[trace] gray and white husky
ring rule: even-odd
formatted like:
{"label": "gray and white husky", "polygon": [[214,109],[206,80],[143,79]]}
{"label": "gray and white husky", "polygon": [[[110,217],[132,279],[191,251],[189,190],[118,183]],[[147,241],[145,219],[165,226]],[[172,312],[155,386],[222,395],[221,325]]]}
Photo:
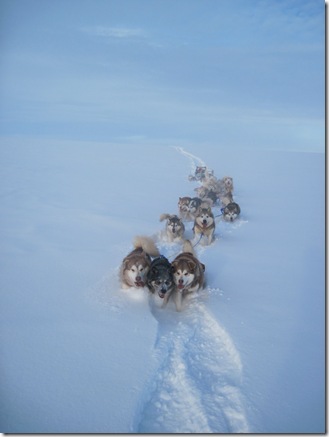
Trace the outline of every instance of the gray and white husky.
{"label": "gray and white husky", "polygon": [[165,233],[166,239],[170,242],[178,241],[182,239],[185,231],[185,227],[181,219],[177,216],[178,215],[165,213],[160,215],[160,221],[162,221],[166,220]]}
{"label": "gray and white husky", "polygon": [[193,230],[195,238],[203,237],[203,242],[210,244],[214,238],[215,226],[215,220],[214,216],[210,207],[199,208],[198,214],[196,216],[194,223]]}
{"label": "gray and white husky", "polygon": [[232,202],[228,204],[223,209],[223,217],[225,221],[233,222],[239,215],[241,211],[239,206],[236,202]]}
{"label": "gray and white husky", "polygon": [[159,252],[154,242],[150,237],[142,236],[136,236],[133,243],[135,249],[132,251],[123,259],[120,270],[120,280],[122,288],[128,288],[132,287],[137,288],[141,288],[145,286],[146,280],[146,275],[151,265],[152,257],[159,256]]}

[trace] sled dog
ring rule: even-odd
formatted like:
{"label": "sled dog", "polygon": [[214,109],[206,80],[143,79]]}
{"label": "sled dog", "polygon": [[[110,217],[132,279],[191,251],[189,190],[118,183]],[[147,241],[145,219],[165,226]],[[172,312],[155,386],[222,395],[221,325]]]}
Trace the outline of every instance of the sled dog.
{"label": "sled dog", "polygon": [[182,239],[185,231],[185,227],[182,221],[177,215],[164,213],[160,215],[160,221],[162,221],[166,220],[165,233],[166,236],[168,241],[171,242]]}
{"label": "sled dog", "polygon": [[234,189],[233,184],[233,178],[228,176],[224,176],[218,183],[218,190],[220,197],[224,197],[228,195],[228,194],[232,194]]}
{"label": "sled dog", "polygon": [[207,167],[203,166],[197,166],[195,170],[195,171],[194,175],[189,175],[188,180],[191,181],[198,181],[202,180],[205,176],[206,170],[207,172]]}
{"label": "sled dog", "polygon": [[203,207],[205,208],[200,208],[194,222],[193,231],[196,238],[203,235],[208,244],[212,242],[214,234],[215,228],[215,221],[214,216],[210,207]]}
{"label": "sled dog", "polygon": [[224,196],[221,196],[220,198],[220,202],[222,206],[222,207],[226,207],[228,204],[233,202],[233,197],[232,193],[228,193]]}
{"label": "sled dog", "polygon": [[136,236],[133,243],[135,249],[132,251],[123,259],[120,270],[120,279],[122,288],[131,288],[129,287],[141,288],[145,286],[146,276],[151,264],[151,257],[159,256],[159,252],[154,242],[150,237],[142,236]]}
{"label": "sled dog", "polygon": [[194,219],[199,208],[202,202],[202,200],[198,197],[192,197],[189,204],[189,209],[191,217]]}
{"label": "sled dog", "polygon": [[234,202],[231,202],[223,208],[223,217],[225,221],[233,222],[239,215],[240,213],[240,208],[238,204]]}
{"label": "sled dog", "polygon": [[212,189],[210,190],[207,188],[203,186],[199,187],[194,189],[196,190],[194,190],[203,201],[206,201],[212,206],[217,203],[217,202],[219,198],[218,193]]}
{"label": "sled dog", "polygon": [[162,306],[164,307],[167,303],[172,292],[175,286],[173,277],[173,273],[171,264],[165,256],[160,255],[159,257],[155,258],[152,262],[146,278],[146,283],[151,293],[156,294],[163,300]]}
{"label": "sled dog", "polygon": [[173,274],[175,285],[175,289],[173,295],[173,299],[175,303],[177,311],[182,311],[183,303],[188,294],[198,291],[204,286],[204,277],[205,265],[200,262],[196,257],[190,240],[186,240],[183,248],[183,252],[176,257],[172,263]]}
{"label": "sled dog", "polygon": [[179,197],[178,205],[179,213],[180,218],[184,220],[190,220],[190,213],[189,206],[191,199],[191,197],[185,196],[183,197]]}

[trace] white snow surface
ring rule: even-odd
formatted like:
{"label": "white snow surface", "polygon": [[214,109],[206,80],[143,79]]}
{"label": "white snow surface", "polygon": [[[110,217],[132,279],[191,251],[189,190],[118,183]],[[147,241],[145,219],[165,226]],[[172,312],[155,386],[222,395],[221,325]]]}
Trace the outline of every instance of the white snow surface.
{"label": "white snow surface", "polygon": [[[316,433],[325,431],[325,187],[325,154],[250,150],[228,150],[224,147],[164,145],[122,145],[31,141],[24,144],[16,140],[2,145],[1,152],[1,431],[8,433]],[[166,242],[162,237],[163,223],[159,222],[160,213],[178,213],[177,202],[180,196],[193,196],[198,183],[187,180],[198,164],[206,164],[219,178],[228,175],[234,178],[235,198],[241,208],[241,217],[235,223],[226,223],[216,217],[215,241],[209,246],[195,246],[196,255],[206,266],[206,288],[191,298],[179,314],[171,301],[165,309],[145,290],[121,290],[118,276],[121,261],[131,249],[134,235],[154,235],[161,253],[171,260],[181,251],[181,244]],[[188,238],[192,235],[192,223],[186,223]]]}

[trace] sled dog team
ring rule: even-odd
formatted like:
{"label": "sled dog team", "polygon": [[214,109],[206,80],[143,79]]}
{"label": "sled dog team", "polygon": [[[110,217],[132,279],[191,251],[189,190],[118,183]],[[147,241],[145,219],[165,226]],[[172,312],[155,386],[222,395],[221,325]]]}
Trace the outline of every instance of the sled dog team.
{"label": "sled dog team", "polygon": [[[222,206],[221,210],[224,220],[232,222],[240,215],[240,206],[233,201],[233,178],[225,177],[219,180],[214,176],[213,172],[205,167],[197,166],[194,175],[189,175],[189,180],[201,182],[201,186],[195,189],[199,197],[180,197],[178,203],[179,215],[163,213],[160,217],[160,221],[166,220],[165,231],[166,239],[170,242],[183,241],[183,251],[171,262],[164,256],[160,254],[152,238],[144,236],[137,236],[133,243],[134,249],[123,259],[120,270],[120,279],[122,288],[142,288],[146,286],[152,294],[156,295],[163,300],[162,307],[166,305],[169,299],[173,299],[177,311],[181,311],[186,296],[203,288],[205,267],[197,258],[193,247],[202,240],[204,244],[209,244],[213,241],[215,229],[215,217],[212,211],[212,206],[217,205]],[[193,221],[194,245],[188,240],[184,240],[185,225],[183,221]]]}

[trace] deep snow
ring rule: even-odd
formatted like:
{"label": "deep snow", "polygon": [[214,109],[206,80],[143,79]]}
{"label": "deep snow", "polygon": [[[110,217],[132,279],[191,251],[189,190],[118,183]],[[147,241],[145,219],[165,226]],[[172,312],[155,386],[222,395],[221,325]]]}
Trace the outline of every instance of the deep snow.
{"label": "deep snow", "polygon": [[[126,145],[28,141],[16,139],[3,144],[1,150],[1,431],[9,433],[70,433],[189,432],[312,433],[325,431],[325,397],[324,154],[228,149],[224,147],[164,145]],[[176,213],[178,196],[192,195],[197,183],[188,181],[187,176],[200,161],[212,168],[218,178],[228,174],[234,178],[236,200],[243,210],[239,220],[230,225],[217,218],[216,239],[210,246],[196,246],[197,255],[206,266],[207,288],[190,301],[183,313],[177,313],[172,304],[161,310],[145,291],[121,290],[118,280],[120,261],[131,249],[135,234],[154,235],[162,254],[173,258],[181,246],[162,241],[159,217],[162,212]],[[187,227],[187,236],[191,235],[191,222]]]}

